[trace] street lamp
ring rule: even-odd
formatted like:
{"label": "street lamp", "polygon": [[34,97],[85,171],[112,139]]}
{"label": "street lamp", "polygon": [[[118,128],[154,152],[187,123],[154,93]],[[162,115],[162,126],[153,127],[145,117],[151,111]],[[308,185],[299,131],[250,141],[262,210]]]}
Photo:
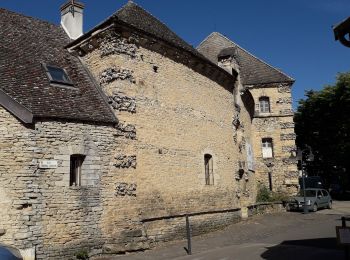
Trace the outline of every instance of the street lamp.
{"label": "street lamp", "polygon": [[339,40],[344,46],[349,47],[350,47],[350,17],[348,18],[337,25],[333,26],[334,36],[335,36],[335,40]]}
{"label": "street lamp", "polygon": [[303,211],[303,213],[306,214],[308,213],[308,208],[306,204],[306,199],[305,174],[303,167],[303,152],[305,151],[309,151],[309,155],[308,156],[307,161],[312,161],[314,160],[314,156],[313,154],[310,146],[306,145],[306,148],[302,150],[300,149],[298,149],[297,155],[297,159],[301,161],[302,180],[302,181],[304,202]]}

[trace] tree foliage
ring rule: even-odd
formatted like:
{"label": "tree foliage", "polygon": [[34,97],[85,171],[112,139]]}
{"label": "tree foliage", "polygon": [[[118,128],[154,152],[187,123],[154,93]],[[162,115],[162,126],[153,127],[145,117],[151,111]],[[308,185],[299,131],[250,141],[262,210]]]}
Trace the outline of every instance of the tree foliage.
{"label": "tree foliage", "polygon": [[322,91],[315,91],[311,90],[306,92],[306,99],[299,101],[299,105],[295,117],[297,140],[297,147],[303,149],[307,145],[311,146],[315,159],[314,163],[309,164],[309,168],[327,177],[330,174],[337,172],[349,172],[350,168],[350,72],[348,73],[340,73],[337,77],[335,85],[326,86]]}

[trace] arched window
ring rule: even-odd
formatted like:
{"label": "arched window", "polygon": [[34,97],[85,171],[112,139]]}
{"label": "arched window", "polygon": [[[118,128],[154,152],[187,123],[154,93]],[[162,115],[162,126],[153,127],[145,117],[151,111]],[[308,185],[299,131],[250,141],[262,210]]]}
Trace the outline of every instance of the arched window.
{"label": "arched window", "polygon": [[263,138],[262,141],[262,157],[265,158],[273,158],[273,145],[272,138]]}
{"label": "arched window", "polygon": [[260,106],[259,112],[262,113],[270,113],[270,102],[269,97],[260,97],[259,100],[259,108]]}
{"label": "arched window", "polygon": [[213,165],[213,159],[212,155],[208,154],[205,154],[204,156],[205,174],[205,181],[206,185],[214,185]]}

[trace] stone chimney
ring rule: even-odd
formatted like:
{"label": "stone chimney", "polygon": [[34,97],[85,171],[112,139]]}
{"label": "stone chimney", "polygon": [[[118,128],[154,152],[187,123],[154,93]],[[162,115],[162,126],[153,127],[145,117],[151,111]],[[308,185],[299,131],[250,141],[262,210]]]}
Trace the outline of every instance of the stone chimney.
{"label": "stone chimney", "polygon": [[79,2],[75,2],[75,0],[71,0],[62,5],[61,8],[61,25],[70,38],[74,40],[78,38],[82,35],[83,35],[83,12],[84,6],[83,4]]}

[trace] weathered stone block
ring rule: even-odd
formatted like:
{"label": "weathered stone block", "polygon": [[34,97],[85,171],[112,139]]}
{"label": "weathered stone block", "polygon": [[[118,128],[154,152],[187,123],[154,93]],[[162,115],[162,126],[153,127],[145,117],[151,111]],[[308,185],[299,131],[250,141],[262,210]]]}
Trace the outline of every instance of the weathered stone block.
{"label": "weathered stone block", "polygon": [[281,93],[290,93],[291,91],[291,86],[289,85],[280,85],[278,88],[278,92]]}
{"label": "weathered stone block", "polygon": [[282,115],[293,115],[293,113],[294,113],[292,109],[283,109],[279,111],[279,114]]}
{"label": "weathered stone block", "polygon": [[136,127],[134,125],[128,124],[124,124],[120,122],[119,123],[116,127],[117,131],[115,134],[117,136],[123,136],[129,139],[136,139]]}
{"label": "weathered stone block", "polygon": [[137,163],[136,162],[136,155],[126,156],[128,155],[122,155],[120,154],[115,157],[116,162],[114,164],[115,167],[120,168],[136,168]]}
{"label": "weathered stone block", "polygon": [[32,232],[19,232],[14,234],[14,238],[20,240],[26,239],[32,236]]}
{"label": "weathered stone block", "polygon": [[292,98],[290,97],[279,97],[277,101],[275,102],[278,104],[292,104]]}
{"label": "weathered stone block", "polygon": [[296,138],[296,134],[294,133],[291,133],[287,134],[281,134],[280,137],[281,140],[295,140]]}
{"label": "weathered stone block", "polygon": [[109,97],[109,103],[115,110],[122,111],[126,111],[131,113],[135,113],[136,111],[136,102],[135,98],[132,98],[127,96],[120,92],[114,92],[112,96]]}
{"label": "weathered stone block", "polygon": [[289,153],[293,152],[291,151],[296,151],[296,146],[294,145],[292,146],[282,146],[282,152]]}
{"label": "weathered stone block", "polygon": [[280,123],[281,129],[287,129],[291,128],[291,129],[295,127],[295,123],[293,122],[284,122],[284,123],[282,122]]}
{"label": "weathered stone block", "polygon": [[136,197],[136,194],[137,184],[131,183],[132,184],[124,183],[117,183],[116,187],[116,191],[115,195],[118,196],[132,196]]}
{"label": "weathered stone block", "polygon": [[131,82],[131,83],[135,83],[136,82],[133,76],[133,71],[124,68],[120,68],[112,67],[113,68],[109,68],[103,71],[100,76],[100,84],[107,84],[112,82],[116,80],[127,80]]}
{"label": "weathered stone block", "polygon": [[121,35],[114,32],[110,32],[110,34],[105,37],[101,43],[100,48],[101,53],[101,57],[110,56],[108,55],[117,54],[123,54],[127,55],[132,58],[136,58],[137,57],[136,53],[138,48],[135,43],[138,41],[138,38],[135,34],[135,36],[128,39],[122,38]]}

